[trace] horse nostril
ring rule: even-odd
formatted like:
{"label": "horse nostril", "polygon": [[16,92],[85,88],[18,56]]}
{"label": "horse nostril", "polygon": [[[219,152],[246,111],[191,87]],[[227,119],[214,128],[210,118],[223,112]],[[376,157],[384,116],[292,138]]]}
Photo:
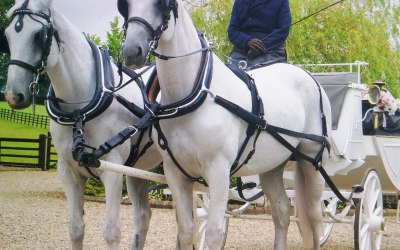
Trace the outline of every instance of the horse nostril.
{"label": "horse nostril", "polygon": [[141,47],[138,47],[138,51],[137,56],[142,56],[143,52]]}
{"label": "horse nostril", "polygon": [[14,97],[16,103],[23,103],[25,98],[24,99],[24,95],[22,94],[16,94]]}

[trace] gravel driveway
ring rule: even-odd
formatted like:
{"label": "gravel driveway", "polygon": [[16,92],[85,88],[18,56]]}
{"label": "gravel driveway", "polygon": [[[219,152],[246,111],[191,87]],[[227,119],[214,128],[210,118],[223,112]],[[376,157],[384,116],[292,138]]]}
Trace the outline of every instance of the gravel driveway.
{"label": "gravel driveway", "polygon": [[[0,168],[0,250],[29,249],[69,249],[68,223],[65,197],[59,180],[55,172],[27,171],[3,171],[7,168]],[[229,223],[229,231],[225,249],[272,249],[273,231],[273,223],[270,221],[231,219]],[[173,209],[154,209],[145,249],[175,249],[176,229]],[[85,249],[106,249],[102,235],[102,229],[104,213],[104,203],[85,201],[85,212],[86,232],[84,242]],[[353,232],[351,224],[336,224],[330,237],[322,249],[352,249],[353,243]],[[400,249],[400,225],[394,216],[385,217],[388,221],[383,240],[383,249]],[[122,238],[120,249],[130,249],[130,234],[133,224],[130,218],[131,210],[131,205],[121,205],[121,224]],[[289,234],[288,249],[299,249],[301,241],[297,226],[292,222],[289,228]]]}

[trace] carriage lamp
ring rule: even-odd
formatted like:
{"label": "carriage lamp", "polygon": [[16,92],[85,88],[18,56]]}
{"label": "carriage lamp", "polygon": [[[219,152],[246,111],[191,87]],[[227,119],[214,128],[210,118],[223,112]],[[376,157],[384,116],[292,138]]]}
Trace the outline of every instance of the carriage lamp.
{"label": "carriage lamp", "polygon": [[375,80],[371,86],[369,87],[368,92],[368,102],[369,100],[370,104],[375,105],[380,101],[380,93],[382,89],[382,88],[385,84],[386,83],[382,80]]}

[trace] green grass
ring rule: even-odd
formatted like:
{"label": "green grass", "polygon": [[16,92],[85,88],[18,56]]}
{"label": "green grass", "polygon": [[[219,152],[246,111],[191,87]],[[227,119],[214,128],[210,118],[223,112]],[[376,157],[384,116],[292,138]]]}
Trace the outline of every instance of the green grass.
{"label": "green grass", "polygon": [[[35,108],[35,114],[38,115],[42,115],[46,116],[48,115],[46,109],[44,105],[36,105]],[[20,110],[16,110],[17,112],[32,113],[33,113],[33,108],[32,106],[28,106],[30,107]],[[8,104],[7,102],[0,102],[0,109],[11,109]]]}
{"label": "green grass", "polygon": [[[46,136],[49,131],[49,128],[38,128],[33,126],[22,124],[8,120],[0,119],[0,137],[5,138],[19,138],[38,139],[40,134],[45,134]],[[31,151],[25,151],[10,149],[3,149],[0,153],[5,154],[31,155],[33,156],[37,155],[37,152]],[[36,105],[36,114],[41,115],[47,115],[44,105]],[[13,142],[3,142],[1,146],[21,147],[21,143]],[[34,163],[35,159],[24,158],[20,158],[17,162],[26,163]],[[11,109],[6,102],[0,102],[0,108],[7,109]],[[24,143],[23,147],[37,147],[37,144],[33,143]],[[2,161],[15,161],[15,158],[2,156]],[[32,113],[32,108],[28,108],[23,110],[18,110],[18,112],[23,112]]]}
{"label": "green grass", "polygon": [[[0,119],[0,137],[21,138],[38,138],[40,134],[47,134],[49,130],[48,128],[39,128],[28,125],[21,124],[11,121]],[[36,105],[36,115],[47,115],[46,108],[42,105]],[[11,109],[6,102],[0,102],[0,108],[7,109]],[[32,113],[32,108],[28,108],[23,110],[17,110],[20,112]]]}

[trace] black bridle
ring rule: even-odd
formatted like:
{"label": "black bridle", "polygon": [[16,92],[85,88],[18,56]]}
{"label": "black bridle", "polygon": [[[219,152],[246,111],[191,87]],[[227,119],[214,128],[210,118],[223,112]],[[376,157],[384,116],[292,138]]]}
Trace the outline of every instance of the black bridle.
{"label": "black bridle", "polygon": [[[52,21],[51,15],[51,11],[49,10],[49,14],[39,11],[33,11],[27,8],[29,0],[26,0],[23,4],[21,8],[15,10],[12,14],[12,19],[18,16],[18,19],[14,27],[16,32],[20,32],[22,29],[24,24],[23,21],[24,16],[26,15],[30,16],[33,20],[42,24],[43,26],[39,34],[40,46],[42,50],[42,55],[40,60],[34,65],[32,65],[23,61],[14,59],[9,61],[7,65],[16,65],[26,69],[30,71],[35,75],[39,75],[45,72],[47,64],[47,60],[51,50],[53,38],[53,36],[56,40],[59,50],[62,42],[59,36],[59,34]],[[39,17],[47,21],[47,25],[36,19],[33,16]]]}
{"label": "black bridle", "polygon": [[[175,22],[178,17],[178,5],[175,1],[171,1],[166,5],[161,5],[162,11],[162,23],[155,29],[149,22],[144,19],[140,17],[128,17],[128,13],[126,9],[122,10],[121,8],[126,8],[127,6],[119,7],[119,11],[121,15],[126,19],[123,26],[124,35],[123,39],[122,44],[125,42],[128,25],[133,22],[137,22],[145,26],[149,30],[151,35],[153,39],[150,43],[150,49],[147,56],[151,54],[161,59],[168,60],[164,58],[170,58],[172,57],[162,56],[155,52],[155,51],[158,46],[158,42],[163,32],[168,28],[168,24],[170,20],[171,16],[171,11],[174,15]],[[126,3],[120,0],[118,3]]]}

